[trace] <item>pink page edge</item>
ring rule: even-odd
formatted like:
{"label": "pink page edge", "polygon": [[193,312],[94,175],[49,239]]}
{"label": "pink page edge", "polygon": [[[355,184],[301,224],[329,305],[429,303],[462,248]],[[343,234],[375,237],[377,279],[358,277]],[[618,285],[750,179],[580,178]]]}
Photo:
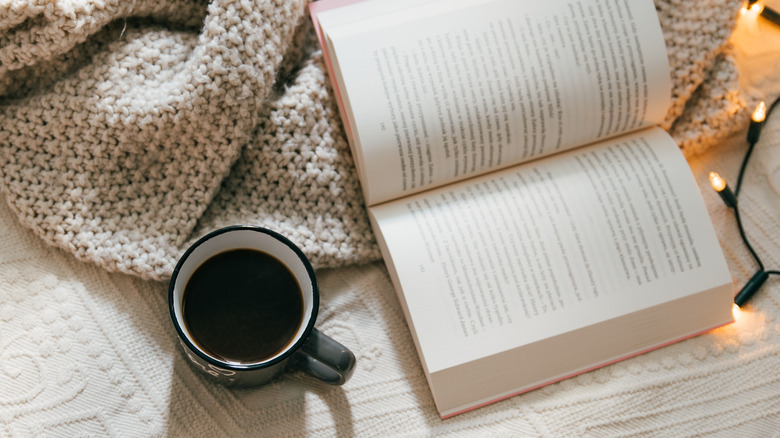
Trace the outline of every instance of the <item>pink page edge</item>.
{"label": "pink page edge", "polygon": [[525,389],[461,410],[456,412],[441,416],[441,419],[447,419],[469,411],[473,410],[537,389],[584,373],[641,355],[660,348],[695,337],[721,327],[725,326],[734,322],[734,320],[711,327],[680,338],[669,341],[608,361],[549,381],[541,383]]}

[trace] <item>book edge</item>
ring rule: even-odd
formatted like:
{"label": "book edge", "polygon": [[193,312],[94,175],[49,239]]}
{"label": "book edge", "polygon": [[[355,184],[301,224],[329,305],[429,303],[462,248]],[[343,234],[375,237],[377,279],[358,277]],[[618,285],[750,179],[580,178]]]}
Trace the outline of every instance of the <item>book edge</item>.
{"label": "book edge", "polygon": [[734,323],[733,317],[731,320],[670,340],[633,352],[591,366],[541,383],[536,384],[527,388],[486,401],[477,404],[463,409],[458,408],[446,411],[440,412],[441,419],[446,419],[522,394],[555,383],[604,367],[636,357],[697,336],[704,334],[721,327]]}

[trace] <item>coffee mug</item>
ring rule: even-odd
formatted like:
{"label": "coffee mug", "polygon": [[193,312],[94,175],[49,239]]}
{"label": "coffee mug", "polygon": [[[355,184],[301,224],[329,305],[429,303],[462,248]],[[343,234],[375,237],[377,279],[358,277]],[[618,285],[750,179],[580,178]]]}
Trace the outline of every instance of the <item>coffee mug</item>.
{"label": "coffee mug", "polygon": [[314,328],[319,306],[319,293],[314,271],[309,261],[297,246],[280,234],[262,227],[248,226],[231,226],[211,232],[194,243],[178,261],[169,284],[169,308],[172,321],[186,355],[194,367],[222,383],[241,386],[258,385],[269,381],[291,365],[329,384],[341,385],[350,378],[356,362],[353,353],[346,347]]}

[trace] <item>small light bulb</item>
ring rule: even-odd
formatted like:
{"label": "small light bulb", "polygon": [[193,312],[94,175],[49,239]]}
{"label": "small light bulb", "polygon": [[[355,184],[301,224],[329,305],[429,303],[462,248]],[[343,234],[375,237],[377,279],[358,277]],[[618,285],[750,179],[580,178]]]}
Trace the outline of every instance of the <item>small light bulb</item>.
{"label": "small light bulb", "polygon": [[751,29],[756,30],[755,26],[757,26],[758,18],[763,10],[763,6],[756,1],[752,0],[744,3],[742,8],[740,10],[740,18],[746,22],[746,23]]}
{"label": "small light bulb", "polygon": [[710,172],[709,176],[710,182],[713,188],[719,195],[723,201],[728,207],[732,208],[736,208],[737,204],[737,199],[733,191],[729,187],[725,180],[716,172]]}
{"label": "small light bulb", "polygon": [[751,120],[748,128],[747,139],[748,143],[756,143],[758,140],[767,116],[767,107],[765,102],[761,101],[757,106],[751,116]]}
{"label": "small light bulb", "polygon": [[712,186],[714,190],[718,192],[722,192],[726,187],[726,181],[716,172],[713,171],[709,173],[709,178]]}
{"label": "small light bulb", "polygon": [[732,306],[732,314],[735,320],[739,320],[742,315],[742,310],[735,302]]}
{"label": "small light bulb", "polygon": [[766,103],[762,100],[757,106],[752,114],[751,120],[757,123],[761,123],[765,121],[767,113]]}

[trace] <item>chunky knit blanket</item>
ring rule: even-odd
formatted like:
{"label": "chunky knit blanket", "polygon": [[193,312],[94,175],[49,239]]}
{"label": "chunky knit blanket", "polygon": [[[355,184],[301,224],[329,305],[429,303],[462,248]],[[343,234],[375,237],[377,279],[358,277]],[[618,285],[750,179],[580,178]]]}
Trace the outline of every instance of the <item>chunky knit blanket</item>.
{"label": "chunky knit blanket", "polygon": [[[23,224],[48,243],[108,269],[152,279],[167,279],[182,251],[198,236],[220,226],[238,223],[262,225],[281,232],[296,242],[318,267],[333,267],[379,259],[379,253],[367,220],[361,193],[322,60],[303,1],[281,0],[164,0],[0,0],[0,188],[12,211]],[[688,156],[701,152],[746,121],[746,97],[739,94],[737,70],[728,53],[727,42],[740,4],[735,1],[655,0],[672,67],[673,103],[664,124]]]}

